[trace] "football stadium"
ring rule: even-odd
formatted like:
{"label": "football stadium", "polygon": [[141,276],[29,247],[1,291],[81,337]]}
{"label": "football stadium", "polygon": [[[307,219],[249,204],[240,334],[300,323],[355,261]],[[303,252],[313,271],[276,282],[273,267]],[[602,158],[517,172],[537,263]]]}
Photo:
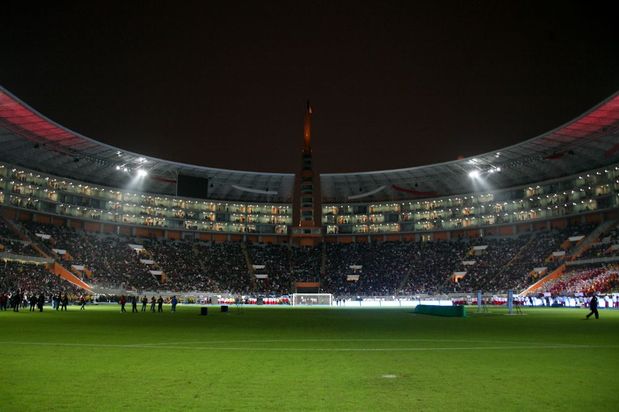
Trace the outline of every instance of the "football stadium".
{"label": "football stadium", "polygon": [[[618,398],[613,378],[619,364],[619,94],[613,95],[577,118],[546,133],[500,150],[444,163],[395,170],[321,175],[312,169],[312,106],[306,105],[298,172],[285,174],[220,169],[177,163],[112,147],[55,123],[3,88],[0,92],[0,204],[2,365],[11,378],[0,389],[3,410],[83,409],[106,410],[147,408],[156,410],[239,409],[326,410],[470,410],[489,409],[616,410]],[[593,380],[596,395],[582,397]]]}
{"label": "football stadium", "polygon": [[619,369],[619,27],[612,3],[575,1],[519,2],[310,1],[194,2],[146,1],[30,2],[7,0],[0,11],[0,363],[0,412],[35,411],[473,411],[618,411],[617,373]]}

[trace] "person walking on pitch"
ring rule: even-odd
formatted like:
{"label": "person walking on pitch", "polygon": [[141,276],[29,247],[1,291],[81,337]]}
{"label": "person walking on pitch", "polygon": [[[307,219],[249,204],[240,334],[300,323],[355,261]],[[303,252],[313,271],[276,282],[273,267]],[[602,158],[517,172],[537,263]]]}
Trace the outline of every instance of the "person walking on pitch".
{"label": "person walking on pitch", "polygon": [[596,319],[599,319],[598,306],[598,299],[594,292],[591,298],[591,299],[589,303],[590,313],[586,315],[586,319],[589,319],[590,315],[594,315]]}

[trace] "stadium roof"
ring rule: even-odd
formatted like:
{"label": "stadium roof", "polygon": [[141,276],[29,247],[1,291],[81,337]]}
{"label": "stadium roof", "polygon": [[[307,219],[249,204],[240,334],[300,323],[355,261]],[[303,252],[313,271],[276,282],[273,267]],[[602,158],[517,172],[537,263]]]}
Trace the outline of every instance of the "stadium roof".
{"label": "stadium roof", "polygon": [[[515,145],[477,156],[448,162],[402,169],[352,173],[321,174],[321,188],[324,202],[396,200],[442,196],[500,189],[557,178],[605,166],[619,161],[619,92],[572,121],[549,132]],[[166,194],[175,194],[177,176],[181,174],[209,178],[209,198],[255,202],[291,202],[294,182],[294,174],[272,173],[230,170],[185,164],[156,158],[124,150],[92,139],[70,130],[45,117],[0,86],[0,160],[46,173],[117,188],[126,188],[135,183],[135,175],[138,168],[148,172],[140,187],[144,191]]]}

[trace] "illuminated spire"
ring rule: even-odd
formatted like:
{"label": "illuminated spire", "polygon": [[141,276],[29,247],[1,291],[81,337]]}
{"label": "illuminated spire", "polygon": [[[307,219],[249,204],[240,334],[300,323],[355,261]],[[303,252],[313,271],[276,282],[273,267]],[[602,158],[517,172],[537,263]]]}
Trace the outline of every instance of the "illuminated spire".
{"label": "illuminated spire", "polygon": [[309,100],[307,102],[307,106],[305,114],[304,123],[304,153],[311,153],[311,123],[312,109]]}

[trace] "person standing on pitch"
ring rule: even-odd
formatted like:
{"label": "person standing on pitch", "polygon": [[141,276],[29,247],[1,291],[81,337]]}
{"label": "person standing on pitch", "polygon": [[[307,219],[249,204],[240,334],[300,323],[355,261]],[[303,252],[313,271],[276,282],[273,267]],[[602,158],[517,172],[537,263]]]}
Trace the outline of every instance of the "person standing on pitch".
{"label": "person standing on pitch", "polygon": [[61,300],[62,304],[61,312],[62,311],[67,311],[68,300],[68,296],[66,292],[64,296]]}
{"label": "person standing on pitch", "polygon": [[586,314],[586,320],[587,318],[588,320],[591,315],[595,315],[595,319],[599,319],[598,306],[598,299],[594,292],[589,303],[590,312],[587,316]]}
{"label": "person standing on pitch", "polygon": [[148,302],[148,298],[144,295],[142,299],[141,298],[142,307],[141,311],[144,312],[146,311],[147,304]]}
{"label": "person standing on pitch", "polygon": [[174,295],[171,300],[171,311],[174,312],[175,312],[177,303],[178,303],[176,296]]}
{"label": "person standing on pitch", "polygon": [[155,312],[156,300],[155,296],[152,296],[151,301],[151,305],[150,310],[151,312]]}
{"label": "person standing on pitch", "polygon": [[121,295],[119,302],[121,306],[121,313],[126,311],[125,309],[126,299],[124,295]]}
{"label": "person standing on pitch", "polygon": [[158,312],[163,312],[163,310],[162,306],[164,301],[161,295],[160,296],[157,301],[158,305]]}
{"label": "person standing on pitch", "polygon": [[86,302],[85,298],[82,294],[80,297],[79,303],[80,301],[80,311],[83,310],[85,310],[85,306]]}
{"label": "person standing on pitch", "polygon": [[131,299],[132,309],[132,313],[136,313],[138,312],[137,307],[137,297],[134,295],[132,295]]}
{"label": "person standing on pitch", "polygon": [[38,298],[37,304],[39,311],[39,312],[43,312],[43,308],[45,301],[45,297],[43,293],[41,293]]}

